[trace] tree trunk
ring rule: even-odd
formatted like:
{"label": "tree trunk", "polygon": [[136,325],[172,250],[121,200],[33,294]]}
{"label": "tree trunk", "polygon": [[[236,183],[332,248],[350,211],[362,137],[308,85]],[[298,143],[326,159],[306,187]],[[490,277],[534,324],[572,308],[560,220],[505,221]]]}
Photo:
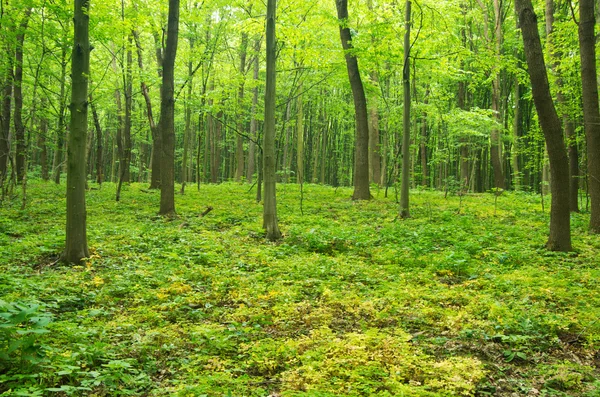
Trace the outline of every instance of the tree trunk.
{"label": "tree trunk", "polygon": [[[379,115],[377,107],[377,101],[374,99],[370,109],[369,137],[370,169],[371,181],[379,185],[381,182],[381,151],[379,125]],[[372,73],[372,78],[375,83],[379,81],[376,73]]]}
{"label": "tree trunk", "polygon": [[569,178],[567,153],[562,134],[561,124],[559,119],[551,96],[537,24],[537,18],[530,0],[516,0],[515,5],[521,27],[524,44],[524,49],[531,81],[533,98],[542,130],[546,141],[550,163],[552,181],[551,186],[552,196],[550,226],[550,233],[546,248],[555,251],[568,251],[572,250],[570,228],[569,193]]}
{"label": "tree trunk", "polygon": [[[141,91],[145,101],[146,107],[146,112],[152,137],[153,144],[151,154],[151,176],[150,189],[160,189],[160,132],[158,129],[153,116],[153,110],[148,87],[145,81],[142,80],[141,84]],[[134,30],[132,34],[135,42],[140,73],[142,73],[144,69],[143,62],[143,55],[138,33]],[[162,52],[159,47],[157,51],[157,59],[162,59]],[[159,75],[161,75],[160,68],[159,69]]]}
{"label": "tree trunk", "polygon": [[511,149],[511,156],[513,172],[513,186],[516,191],[520,190],[522,184],[520,167],[519,166],[519,148],[520,126],[520,88],[518,77],[515,74],[514,81],[514,98],[513,141]]}
{"label": "tree trunk", "polygon": [[[468,189],[469,183],[469,145],[468,138],[462,135],[459,140],[460,142],[459,154],[460,160],[460,181],[461,187]],[[458,96],[457,100],[459,109],[465,111],[467,110],[466,97],[466,81],[459,81],[458,86]]]}
{"label": "tree trunk", "polygon": [[[238,122],[237,127],[239,132],[243,131],[246,118],[245,119],[243,110],[244,104],[244,96],[246,61],[247,54],[248,36],[247,32],[243,32],[241,37],[240,52],[240,71],[241,79],[238,92],[238,105],[239,109]],[[239,182],[241,181],[244,174],[244,154],[243,139],[242,135],[237,134],[236,141],[236,157],[235,180]]]}
{"label": "tree trunk", "polygon": [[175,145],[174,108],[175,107],[174,88],[174,67],[177,48],[179,17],[179,0],[169,0],[169,9],[167,35],[165,53],[163,58],[161,96],[161,115],[160,119],[161,141],[161,184],[160,215],[172,217],[176,215],[175,209],[174,192],[174,167]]}
{"label": "tree trunk", "polygon": [[581,68],[582,84],[583,88],[582,95],[583,102],[584,124],[587,148],[587,161],[589,180],[589,190],[591,202],[591,215],[589,228],[592,233],[600,233],[600,116],[597,79],[596,63],[595,40],[594,32],[595,26],[594,0],[580,0],[580,12],[579,33]]}
{"label": "tree trunk", "polygon": [[123,134],[124,141],[123,142],[123,171],[122,176],[123,182],[131,182],[130,167],[132,155],[131,153],[132,149],[131,133],[132,123],[132,64],[131,37],[129,37],[129,46],[126,57],[127,61],[125,76],[125,88],[124,92],[125,98],[125,116]]}
{"label": "tree trunk", "polygon": [[[48,126],[48,119],[44,114],[40,119],[40,132],[38,137],[38,141],[37,145],[40,151],[40,156],[39,161],[41,165],[41,176],[44,181],[49,181],[48,158],[47,142]],[[41,105],[42,109],[46,107],[46,102],[43,97]]]}
{"label": "tree trunk", "polygon": [[[297,168],[296,177],[298,185],[304,183],[304,126],[303,121],[304,117],[302,95],[297,98],[297,120],[296,124],[297,144],[297,151],[296,158],[297,162],[296,166]],[[300,90],[303,88],[300,86]]]}
{"label": "tree trunk", "polygon": [[59,108],[59,115],[57,133],[56,146],[53,158],[53,164],[54,180],[56,184],[60,184],[60,180],[62,165],[63,150],[65,142],[64,141],[67,135],[65,123],[65,101],[67,62],[67,48],[63,47],[61,55],[61,74],[60,85]]}
{"label": "tree trunk", "polygon": [[291,163],[290,146],[292,142],[292,128],[290,124],[291,112],[291,99],[288,99],[286,106],[285,117],[285,135],[283,151],[283,157],[282,162],[284,175],[283,180],[285,183],[289,183],[289,179],[290,167]]}
{"label": "tree trunk", "polygon": [[353,95],[356,123],[356,130],[354,168],[354,187],[353,200],[369,200],[371,196],[369,182],[369,140],[368,117],[365,93],[360,75],[356,56],[352,53],[353,45],[350,30],[347,26],[348,20],[348,13],[347,0],[336,0],[336,4],[341,42],[344,50],[347,69],[350,83]]}
{"label": "tree trunk", "polygon": [[255,171],[256,151],[256,145],[255,140],[257,140],[257,129],[256,110],[258,102],[258,86],[257,84],[259,76],[259,55],[261,43],[260,39],[255,39],[254,50],[255,53],[253,63],[253,76],[254,84],[251,110],[250,137],[255,141],[250,141],[248,152],[248,161],[247,174],[246,176],[248,183],[252,183],[253,176]]}
{"label": "tree trunk", "polygon": [[22,93],[23,71],[23,47],[26,30],[31,12],[31,8],[27,8],[18,29],[19,29],[16,38],[15,66],[14,83],[14,123],[16,143],[16,165],[17,181],[21,182],[24,179],[27,150],[25,139],[24,127],[22,119],[23,98]]}
{"label": "tree trunk", "polygon": [[281,239],[282,235],[279,229],[278,223],[276,201],[276,170],[275,147],[275,118],[276,86],[276,58],[277,54],[275,29],[276,11],[276,0],[268,0],[267,5],[266,28],[266,77],[265,102],[263,152],[264,196],[263,219],[263,226],[266,230],[266,238],[270,241],[276,241]]}
{"label": "tree trunk", "polygon": [[72,88],[70,109],[71,113],[67,166],[67,182],[66,199],[67,203],[66,238],[65,249],[61,257],[62,261],[69,263],[80,263],[83,258],[89,257],[86,230],[86,209],[85,196],[86,174],[86,142],[87,128],[89,60],[90,55],[89,34],[89,0],[74,0],[74,43],[72,55]]}
{"label": "tree trunk", "polygon": [[403,111],[403,130],[402,153],[402,173],[401,188],[400,211],[400,217],[404,219],[410,217],[409,205],[410,163],[410,117],[411,113],[410,108],[411,103],[410,82],[410,36],[411,14],[411,0],[406,0],[404,48],[403,81],[404,108]]}
{"label": "tree trunk", "polygon": [[7,69],[2,92],[3,97],[2,100],[2,113],[0,129],[0,187],[7,176],[8,166],[8,160],[10,152],[10,128],[11,108],[13,84],[13,71],[12,57],[9,57]]}
{"label": "tree trunk", "polygon": [[[193,66],[191,58],[188,62],[188,73],[187,100],[185,104],[185,119],[184,138],[181,179],[181,188],[180,193],[183,195],[185,191],[186,184],[190,176],[190,169],[188,163],[189,147],[192,141],[191,118],[192,114],[191,107],[191,99],[193,91]],[[194,41],[190,38],[189,42],[191,51],[194,45]]]}
{"label": "tree trunk", "polygon": [[91,93],[89,94],[89,100],[91,107],[93,119],[97,137],[96,142],[97,143],[96,150],[96,180],[99,185],[101,185],[103,181],[103,161],[102,163],[103,149],[102,143],[103,135],[102,130],[94,101]]}

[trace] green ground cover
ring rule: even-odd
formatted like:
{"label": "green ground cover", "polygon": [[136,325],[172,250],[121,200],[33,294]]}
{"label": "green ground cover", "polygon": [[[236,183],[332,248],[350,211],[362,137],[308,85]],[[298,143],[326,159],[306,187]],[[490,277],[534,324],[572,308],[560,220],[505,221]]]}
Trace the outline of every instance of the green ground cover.
{"label": "green ground cover", "polygon": [[[413,192],[411,220],[396,220],[397,204],[376,189],[370,202],[351,202],[351,189],[305,185],[302,212],[298,185],[278,186],[280,225],[285,237],[280,244],[265,243],[261,226],[262,208],[247,185],[227,184],[188,189],[185,196],[177,195],[177,220],[158,218],[159,194],[135,183],[124,188],[121,203],[114,202],[115,186],[110,183],[88,193],[88,231],[92,256],[82,267],[51,264],[64,243],[65,187],[31,181],[28,206],[22,211],[20,198],[5,200],[0,208],[0,396],[74,395],[79,396],[378,396],[600,396],[600,238],[586,234],[588,214],[572,214],[575,253],[551,253],[543,249],[549,214],[543,214],[539,197],[523,193],[503,193],[496,201],[493,194],[463,196],[459,214],[459,198],[438,192]],[[206,217],[197,216],[208,206],[215,208]]]}

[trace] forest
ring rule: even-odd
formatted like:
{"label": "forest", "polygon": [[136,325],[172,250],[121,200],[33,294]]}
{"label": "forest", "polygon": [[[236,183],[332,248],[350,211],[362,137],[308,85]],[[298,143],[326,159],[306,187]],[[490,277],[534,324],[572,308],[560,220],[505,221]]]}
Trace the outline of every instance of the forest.
{"label": "forest", "polygon": [[544,396],[600,396],[600,123],[598,58],[600,1],[526,0],[265,0],[167,0],[0,0],[0,99],[0,396]]}

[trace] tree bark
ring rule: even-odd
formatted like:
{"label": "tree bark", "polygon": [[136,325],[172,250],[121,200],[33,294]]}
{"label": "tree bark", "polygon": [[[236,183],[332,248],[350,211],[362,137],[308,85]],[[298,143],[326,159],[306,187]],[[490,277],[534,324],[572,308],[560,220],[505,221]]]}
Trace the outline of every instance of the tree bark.
{"label": "tree bark", "polygon": [[[258,122],[256,118],[256,110],[258,102],[258,89],[259,67],[259,55],[261,43],[260,39],[256,39],[254,45],[254,51],[255,53],[253,63],[253,78],[254,82],[252,103],[251,110],[250,132],[250,136],[253,140],[257,140],[257,126]],[[255,171],[256,151],[256,145],[255,141],[250,141],[248,152],[248,161],[247,174],[246,176],[248,183],[252,183],[253,176]]]}
{"label": "tree bark", "polygon": [[404,49],[403,80],[403,94],[404,98],[403,121],[402,160],[402,174],[401,187],[400,210],[400,217],[404,219],[410,217],[409,203],[410,165],[410,118],[411,112],[410,107],[411,103],[410,82],[410,36],[411,14],[411,1],[407,0],[406,3]]}
{"label": "tree bark", "polygon": [[16,38],[15,67],[14,82],[14,121],[16,144],[16,165],[17,181],[21,182],[24,179],[27,150],[25,139],[25,131],[22,119],[23,99],[22,91],[23,75],[23,49],[25,34],[32,8],[27,8],[19,26]]}
{"label": "tree bark", "polygon": [[86,207],[85,196],[86,174],[86,148],[88,104],[88,84],[90,51],[89,36],[89,0],[74,0],[74,44],[72,54],[72,84],[70,109],[71,113],[70,128],[67,158],[67,180],[66,199],[67,203],[66,232],[66,240],[65,249],[61,257],[63,262],[79,264],[83,258],[89,257],[86,230]]}
{"label": "tree bark", "polygon": [[357,57],[353,53],[352,37],[348,25],[348,13],[347,0],[336,0],[336,6],[339,23],[340,38],[345,54],[345,59],[350,83],[353,95],[356,123],[356,131],[354,165],[354,187],[353,200],[369,200],[371,196],[369,182],[369,140],[368,117],[365,93],[358,66]]}
{"label": "tree bark", "polygon": [[[193,66],[191,58],[188,62],[188,78],[187,95],[185,107],[185,120],[183,153],[181,179],[181,188],[180,192],[183,196],[188,179],[190,179],[190,168],[188,163],[189,147],[192,141],[191,118],[192,118],[191,99],[193,91]],[[191,37],[189,41],[190,47],[190,51],[194,46],[194,41]]]}
{"label": "tree bark", "polygon": [[270,241],[278,241],[282,236],[278,224],[276,200],[276,169],[275,146],[275,113],[276,91],[276,36],[275,32],[276,10],[276,0],[267,0],[266,29],[266,77],[265,100],[263,151],[264,198],[263,215],[263,226],[266,230],[266,238]]}
{"label": "tree bark", "polygon": [[595,27],[594,0],[580,0],[580,12],[579,33],[581,68],[583,109],[584,117],[584,126],[587,148],[587,163],[589,179],[589,190],[591,202],[591,212],[589,228],[592,233],[600,233],[600,116],[597,79],[595,43],[594,29]]}
{"label": "tree bark", "polygon": [[[505,189],[505,176],[503,166],[502,145],[501,132],[500,127],[494,127],[491,133],[491,144],[490,153],[494,174],[494,185],[496,188]],[[501,53],[501,48],[503,40],[501,0],[494,0],[494,17],[495,39],[495,53],[497,64],[500,65],[501,61],[500,57]],[[492,108],[498,125],[502,126],[502,117],[500,105],[501,101],[501,91],[500,70],[498,70],[492,82]]]}
{"label": "tree bark", "polygon": [[103,134],[96,108],[95,104],[93,100],[92,94],[90,92],[89,99],[95,128],[97,137],[96,142],[96,182],[101,185],[103,181],[103,163],[102,159],[103,155]]}
{"label": "tree bark", "polygon": [[[248,39],[248,34],[244,31],[241,36],[240,53],[240,76],[241,80],[239,85],[238,96],[238,105],[239,109],[238,122],[238,131],[243,131],[246,120],[244,116],[244,99],[245,79],[246,63]],[[244,156],[243,137],[239,134],[237,134],[236,141],[236,157],[235,180],[239,182],[241,181],[244,174]]]}
{"label": "tree bark", "polygon": [[562,134],[561,124],[552,100],[537,23],[537,18],[530,0],[516,0],[515,5],[523,37],[524,47],[532,88],[533,97],[539,120],[546,142],[550,163],[552,181],[551,186],[552,196],[549,240],[546,245],[548,249],[555,251],[568,251],[572,249],[571,242],[569,200],[569,178],[567,153]]}
{"label": "tree bark", "polygon": [[2,114],[0,128],[0,186],[6,178],[8,169],[8,161],[10,150],[10,127],[11,109],[13,86],[13,70],[12,57],[9,57],[7,69],[2,92]]}
{"label": "tree bark", "polygon": [[[160,133],[154,119],[153,113],[153,109],[148,86],[143,79],[140,84],[142,94],[144,98],[146,107],[146,112],[152,137],[153,145],[151,153],[151,176],[150,189],[160,189],[160,183]],[[136,47],[138,62],[138,66],[141,73],[144,70],[142,49],[139,38],[139,34],[134,30],[132,33]],[[157,59],[162,59],[162,51],[159,47],[157,50]],[[161,76],[161,70],[159,67],[159,76]]]}
{"label": "tree bark", "polygon": [[169,8],[167,34],[166,46],[163,60],[162,75],[161,98],[161,115],[160,119],[161,141],[161,194],[159,215],[172,217],[176,215],[174,196],[174,166],[175,146],[174,109],[175,105],[174,90],[174,67],[177,47],[179,24],[179,0],[169,0]]}
{"label": "tree bark", "polygon": [[[303,125],[304,117],[302,95],[297,97],[297,116],[296,129],[297,141],[296,166],[297,170],[296,175],[296,182],[301,185],[304,181],[304,123]],[[300,85],[299,89],[301,90],[302,86]]]}
{"label": "tree bark", "polygon": [[[47,148],[46,139],[48,131],[48,120],[44,114],[40,120],[40,131],[38,143],[38,147],[40,150],[40,154],[41,174],[43,181],[49,181],[48,158],[48,152]],[[42,101],[42,108],[44,108],[45,104],[44,98]]]}
{"label": "tree bark", "polygon": [[66,46],[62,48],[61,55],[61,74],[60,85],[59,108],[59,115],[57,133],[56,146],[53,158],[53,163],[54,181],[56,184],[60,184],[60,180],[62,165],[63,150],[67,133],[65,123],[65,113],[66,109],[65,98],[67,71],[67,50]]}

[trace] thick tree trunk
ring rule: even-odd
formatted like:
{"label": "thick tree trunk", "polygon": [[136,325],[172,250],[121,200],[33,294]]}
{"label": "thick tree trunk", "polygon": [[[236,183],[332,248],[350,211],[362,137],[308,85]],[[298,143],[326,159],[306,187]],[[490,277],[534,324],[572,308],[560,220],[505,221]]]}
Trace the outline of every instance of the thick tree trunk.
{"label": "thick tree trunk", "polygon": [[266,77],[265,102],[263,152],[264,196],[263,219],[263,226],[266,230],[266,238],[270,241],[278,241],[282,236],[278,224],[276,200],[276,170],[275,147],[275,113],[276,91],[276,40],[275,31],[276,9],[276,0],[268,0],[267,5],[266,28]]}
{"label": "thick tree trunk", "polygon": [[341,42],[344,50],[347,69],[350,83],[353,95],[356,121],[356,131],[354,165],[354,187],[353,200],[369,200],[371,196],[369,182],[369,140],[368,117],[365,93],[360,75],[356,56],[352,52],[353,46],[351,42],[352,38],[348,25],[348,13],[347,0],[336,0],[336,4]]}
{"label": "thick tree trunk", "polygon": [[600,233],[600,116],[597,79],[595,43],[594,29],[595,25],[594,0],[580,0],[580,11],[579,34],[582,84],[583,88],[582,94],[583,102],[584,124],[587,148],[587,161],[589,180],[589,190],[591,202],[591,215],[589,228],[592,233]]}
{"label": "thick tree trunk", "polygon": [[410,117],[411,113],[410,72],[410,36],[411,14],[411,1],[407,0],[406,3],[404,49],[403,82],[404,109],[403,110],[403,129],[402,152],[402,174],[401,187],[400,210],[400,218],[406,218],[410,217],[409,205],[410,161]]}
{"label": "thick tree trunk", "polygon": [[561,124],[559,119],[551,96],[537,24],[537,18],[530,0],[516,0],[515,5],[521,27],[524,44],[524,48],[532,87],[532,93],[538,116],[545,138],[549,156],[552,180],[551,187],[552,195],[550,229],[550,233],[547,245],[548,249],[556,251],[568,251],[572,250],[570,228],[569,193],[569,178],[567,153],[562,134]]}
{"label": "thick tree trunk", "polygon": [[163,62],[162,72],[160,128],[161,132],[161,190],[160,209],[159,214],[165,216],[175,216],[174,185],[175,130],[174,123],[174,109],[175,105],[174,90],[174,67],[177,48],[179,21],[179,0],[169,0],[169,8],[166,47]]}
{"label": "thick tree trunk", "polygon": [[89,256],[86,231],[86,209],[85,196],[86,174],[86,152],[88,101],[88,84],[90,51],[89,38],[89,0],[74,0],[74,43],[72,55],[72,88],[70,109],[71,114],[67,164],[67,183],[66,198],[67,204],[66,237],[65,249],[61,257],[62,261],[69,263],[80,263],[82,259]]}

